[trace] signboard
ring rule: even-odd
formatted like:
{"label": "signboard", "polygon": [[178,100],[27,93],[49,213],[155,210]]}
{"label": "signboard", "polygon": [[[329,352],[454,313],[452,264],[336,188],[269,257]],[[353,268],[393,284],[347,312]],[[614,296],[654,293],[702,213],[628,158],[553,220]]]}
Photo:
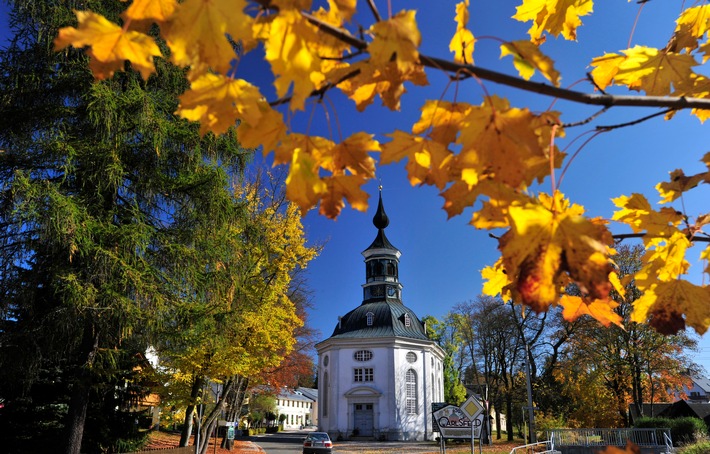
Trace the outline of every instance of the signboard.
{"label": "signboard", "polygon": [[472,396],[460,406],[438,403],[432,403],[432,411],[433,431],[441,433],[443,438],[461,438],[466,439],[477,438],[481,438],[481,433],[484,426],[485,416],[483,412],[483,407],[476,397]]}
{"label": "signboard", "polygon": [[234,427],[236,424],[237,423],[233,421],[219,420],[218,421],[218,426],[221,427],[225,427],[223,426],[230,427]]}

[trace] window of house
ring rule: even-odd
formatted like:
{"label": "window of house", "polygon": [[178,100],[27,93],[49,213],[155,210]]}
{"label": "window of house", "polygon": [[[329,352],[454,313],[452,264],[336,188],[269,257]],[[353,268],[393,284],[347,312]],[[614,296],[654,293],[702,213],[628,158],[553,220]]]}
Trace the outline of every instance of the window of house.
{"label": "window of house", "polygon": [[406,401],[405,405],[407,413],[412,414],[416,414],[418,405],[417,398],[417,377],[416,373],[413,369],[409,369],[406,374]]}
{"label": "window of house", "polygon": [[359,350],[354,353],[354,357],[355,361],[363,362],[364,361],[368,361],[372,359],[373,355],[372,351],[366,350]]}
{"label": "window of house", "polygon": [[374,321],[374,313],[370,312],[367,312],[366,315],[367,322],[367,326],[372,326]]}
{"label": "window of house", "polygon": [[411,319],[409,315],[410,314],[405,314],[404,317],[404,323],[406,327],[410,327],[411,325]]}
{"label": "window of house", "polygon": [[355,368],[354,371],[354,382],[370,382],[374,381],[374,368]]}
{"label": "window of house", "polygon": [[409,363],[413,363],[417,361],[417,357],[416,353],[409,351],[406,355],[406,359]]}

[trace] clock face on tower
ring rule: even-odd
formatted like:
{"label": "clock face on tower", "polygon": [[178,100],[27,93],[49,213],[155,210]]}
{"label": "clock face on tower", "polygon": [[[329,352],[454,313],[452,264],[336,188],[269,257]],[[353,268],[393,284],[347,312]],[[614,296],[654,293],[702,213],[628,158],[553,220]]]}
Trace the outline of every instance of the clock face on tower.
{"label": "clock face on tower", "polygon": [[396,294],[396,290],[394,286],[388,286],[387,289],[387,295],[390,297],[394,297]]}
{"label": "clock face on tower", "polygon": [[372,296],[377,297],[385,296],[384,295],[384,290],[383,286],[379,285],[375,285],[377,286],[373,286],[371,292],[372,292]]}

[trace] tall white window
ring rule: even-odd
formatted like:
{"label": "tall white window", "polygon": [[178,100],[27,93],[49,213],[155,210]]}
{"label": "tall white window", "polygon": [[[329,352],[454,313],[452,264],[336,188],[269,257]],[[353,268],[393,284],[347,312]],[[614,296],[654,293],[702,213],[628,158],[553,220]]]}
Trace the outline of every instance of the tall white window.
{"label": "tall white window", "polygon": [[324,372],[324,382],[323,387],[324,385],[323,396],[323,416],[326,417],[328,416],[328,409],[329,387],[329,377],[328,372]]}
{"label": "tall white window", "polygon": [[374,313],[370,312],[367,312],[366,315],[367,322],[367,326],[372,326],[374,321]]}
{"label": "tall white window", "polygon": [[409,369],[406,373],[406,400],[405,405],[407,413],[412,414],[418,414],[417,389],[417,377],[416,373],[413,369]]}
{"label": "tall white window", "polygon": [[406,327],[410,327],[411,325],[411,319],[409,315],[410,314],[405,314],[404,317],[404,323]]}

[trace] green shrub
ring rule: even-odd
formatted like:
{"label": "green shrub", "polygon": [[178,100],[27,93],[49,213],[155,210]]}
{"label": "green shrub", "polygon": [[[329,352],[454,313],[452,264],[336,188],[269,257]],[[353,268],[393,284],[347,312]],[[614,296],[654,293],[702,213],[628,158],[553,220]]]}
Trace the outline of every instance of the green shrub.
{"label": "green shrub", "polygon": [[694,417],[672,418],[665,418],[656,417],[652,418],[640,418],[635,425],[636,428],[670,428],[671,432],[671,436],[674,446],[680,446],[694,443],[704,438],[708,435],[708,430],[703,420]]}
{"label": "green shrub", "polygon": [[710,450],[710,441],[704,441],[690,445],[684,447],[678,451],[678,454],[707,454]]}

